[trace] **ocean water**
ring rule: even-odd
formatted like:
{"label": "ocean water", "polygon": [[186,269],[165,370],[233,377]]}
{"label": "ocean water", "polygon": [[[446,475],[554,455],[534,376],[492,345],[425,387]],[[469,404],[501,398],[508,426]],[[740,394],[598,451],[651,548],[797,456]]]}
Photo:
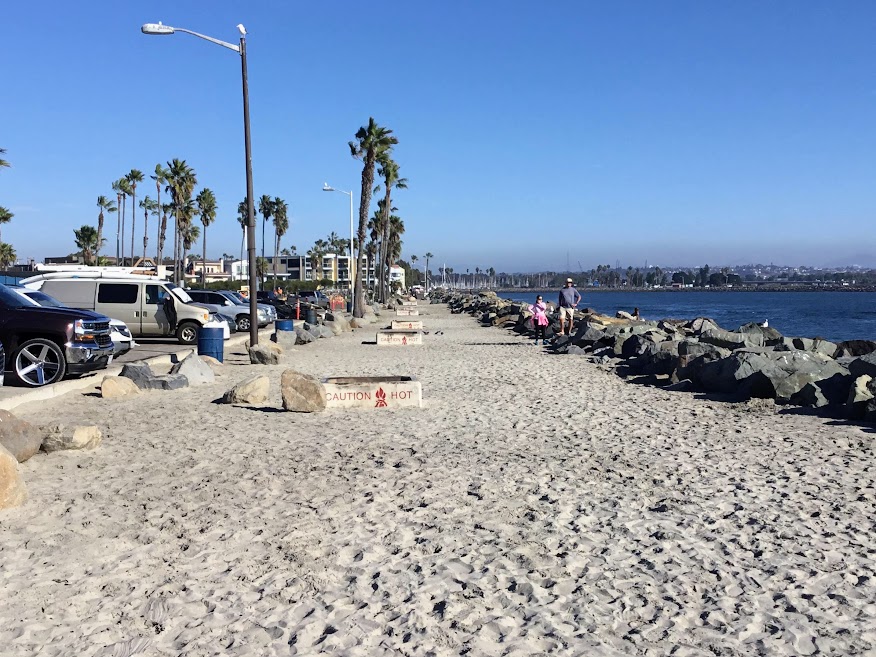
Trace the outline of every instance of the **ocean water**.
{"label": "ocean water", "polygon": [[[602,313],[612,315],[619,310],[630,312],[637,306],[643,319],[656,320],[667,318],[688,319],[701,316],[712,318],[725,329],[732,330],[746,323],[768,321],[770,325],[788,337],[820,337],[833,341],[860,339],[876,340],[876,292],[748,292],[672,291],[634,292],[591,291],[579,288],[583,298],[580,307],[591,307]],[[513,291],[500,293],[502,297],[530,303],[534,302],[537,292]],[[559,290],[541,291],[544,300],[556,303]]]}

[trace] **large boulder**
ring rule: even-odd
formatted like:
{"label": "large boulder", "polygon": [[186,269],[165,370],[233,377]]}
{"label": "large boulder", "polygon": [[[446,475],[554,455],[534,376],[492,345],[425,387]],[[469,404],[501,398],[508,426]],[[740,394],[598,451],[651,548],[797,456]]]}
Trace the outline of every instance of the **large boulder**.
{"label": "large boulder", "polygon": [[828,378],[812,382],[808,382],[797,392],[791,395],[790,404],[801,406],[819,408],[831,405],[841,405],[847,402],[853,381],[850,375],[836,374]]}
{"label": "large boulder", "polygon": [[189,385],[197,385],[213,383],[215,378],[212,368],[195,353],[193,352],[172,367],[171,374],[184,376],[188,381]]}
{"label": "large boulder", "polygon": [[876,385],[874,385],[874,379],[870,375],[864,374],[855,378],[848,392],[846,412],[849,418],[855,420],[863,419],[868,413],[872,411],[874,399],[876,396]]}
{"label": "large boulder", "polygon": [[837,344],[820,338],[784,338],[783,343],[788,350],[793,350],[814,351],[830,357],[834,357],[837,350]]}
{"label": "large boulder", "polygon": [[102,443],[102,431],[96,426],[80,426],[70,427],[59,424],[42,426],[43,435],[42,450],[46,452],[51,452],[63,450],[89,450],[97,448]]}
{"label": "large boulder", "polygon": [[775,346],[782,343],[783,337],[779,331],[772,327],[762,325],[755,323],[749,323],[740,327],[736,332],[752,336],[759,336],[754,340],[760,343],[759,346]]}
{"label": "large boulder", "polygon": [[732,332],[719,329],[709,329],[701,332],[698,336],[700,342],[705,343],[732,350],[764,346],[763,336],[759,334]]}
{"label": "large boulder", "polygon": [[698,373],[698,382],[706,391],[733,394],[737,394],[742,397],[752,397],[775,398],[774,380],[781,379],[786,376],[784,371],[763,354],[743,351],[738,351],[723,359],[704,363]]}
{"label": "large boulder", "polygon": [[283,372],[281,379],[281,391],[283,407],[287,411],[311,413],[326,410],[325,389],[321,382],[314,377],[303,374],[291,369]]}
{"label": "large boulder", "polygon": [[648,351],[629,360],[628,363],[631,370],[640,374],[647,375],[667,375],[671,374],[676,370],[679,360],[678,355],[670,350],[655,349],[654,351]]}
{"label": "large boulder", "polygon": [[291,331],[277,331],[270,336],[270,340],[280,346],[284,351],[293,347],[298,343],[298,337],[297,333],[294,329]]}
{"label": "large boulder", "polygon": [[328,320],[324,322],[324,327],[330,330],[333,335],[340,335],[343,331],[342,326],[337,322]]}
{"label": "large boulder", "polygon": [[174,390],[184,388],[188,386],[188,380],[184,375],[178,374],[170,374],[162,376],[155,375],[148,364],[138,360],[137,362],[125,364],[120,376],[131,379],[141,390]]}
{"label": "large boulder", "polygon": [[251,364],[268,365],[280,365],[280,357],[283,353],[281,348],[275,344],[269,343],[267,344],[259,344],[248,349]]}
{"label": "large boulder", "polygon": [[581,330],[577,331],[574,341],[576,345],[589,346],[599,341],[606,336],[604,332],[593,327],[594,326],[584,325]]}
{"label": "large boulder", "polygon": [[837,349],[833,358],[852,357],[859,357],[876,351],[876,342],[867,340],[852,340],[850,341],[844,341],[837,344]]}
{"label": "large boulder", "polygon": [[317,337],[303,327],[295,327],[294,332],[296,336],[296,344],[308,344],[318,339]]}
{"label": "large boulder", "polygon": [[142,391],[132,379],[126,377],[116,376],[105,376],[101,384],[101,397],[105,399],[114,399],[137,395],[141,394]]}
{"label": "large boulder", "polygon": [[342,332],[347,332],[351,330],[350,322],[344,314],[338,312],[334,313],[326,313],[326,321],[331,321],[336,323]]}
{"label": "large boulder", "polygon": [[657,334],[649,332],[630,336],[629,338],[624,341],[621,347],[621,356],[625,358],[631,358],[643,354],[666,336],[662,334]]}
{"label": "large boulder", "polygon": [[848,364],[848,368],[851,375],[855,377],[859,377],[865,375],[876,378],[876,352],[872,352],[851,360]]}
{"label": "large boulder", "polygon": [[7,410],[0,410],[0,444],[20,462],[26,461],[39,451],[43,436],[37,427],[15,416]]}
{"label": "large boulder", "polygon": [[722,330],[720,326],[713,320],[709,318],[699,317],[690,321],[683,325],[683,328],[687,329],[690,333],[696,336],[706,331]]}
{"label": "large boulder", "polygon": [[18,462],[15,456],[0,444],[0,509],[12,508],[23,504],[27,498],[27,491]]}
{"label": "large boulder", "polygon": [[270,391],[270,381],[268,377],[263,375],[256,375],[243,380],[225,393],[222,398],[222,403],[233,404],[259,404],[267,401]]}

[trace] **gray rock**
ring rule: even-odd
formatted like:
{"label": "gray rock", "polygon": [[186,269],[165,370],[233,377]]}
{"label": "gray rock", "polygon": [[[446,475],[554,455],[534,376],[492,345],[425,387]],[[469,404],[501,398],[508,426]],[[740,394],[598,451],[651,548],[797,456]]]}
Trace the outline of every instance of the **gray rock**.
{"label": "gray rock", "polygon": [[871,377],[876,378],[876,352],[872,352],[861,356],[849,362],[848,369],[852,376],[857,377],[868,375]]}
{"label": "gray rock", "polygon": [[26,461],[39,451],[43,436],[39,429],[33,425],[15,416],[7,410],[0,410],[0,445],[13,455],[18,462]]}
{"label": "gray rock", "polygon": [[779,331],[772,327],[765,327],[755,323],[750,323],[740,327],[736,332],[752,336],[760,336],[756,341],[760,343],[758,346],[774,346],[782,343],[783,337]]}
{"label": "gray rock", "polygon": [[139,389],[143,390],[152,389],[152,380],[156,377],[148,363],[141,361],[125,364],[120,375],[133,381]]}
{"label": "gray rock", "polygon": [[102,431],[96,426],[82,426],[70,427],[58,424],[41,427],[44,436],[41,448],[46,452],[51,452],[65,450],[89,450],[97,448],[102,443]]}
{"label": "gray rock", "polygon": [[833,357],[838,358],[849,356],[854,357],[859,357],[876,351],[876,342],[867,340],[853,340],[849,341],[844,341],[837,344],[837,349]]}
{"label": "gray rock", "polygon": [[846,411],[848,418],[855,420],[862,420],[872,410],[873,402],[876,395],[876,389],[874,389],[874,379],[870,375],[864,374],[854,379],[848,393]]}
{"label": "gray rock", "polygon": [[295,327],[294,332],[296,336],[296,340],[297,344],[308,344],[318,339],[318,338],[308,331],[302,327]]}
{"label": "gray rock", "polygon": [[567,354],[572,355],[585,355],[589,352],[584,348],[573,344],[568,347]]}
{"label": "gray rock", "polygon": [[266,345],[260,344],[249,348],[248,352],[251,364],[270,365],[279,365],[280,361],[281,349],[276,345]]}
{"label": "gray rock", "polygon": [[764,355],[750,352],[739,351],[723,359],[704,363],[699,370],[697,378],[700,385],[707,391],[735,394],[745,397],[754,397],[775,398],[774,380],[782,379],[787,376],[783,370]]}
{"label": "gray rock", "polygon": [[278,345],[285,350],[292,348],[298,343],[298,334],[296,330],[290,331],[277,331],[270,336],[270,340]]}
{"label": "gray rock", "polygon": [[337,312],[333,313],[326,313],[326,321],[331,321],[338,325],[342,332],[347,332],[352,330],[348,318],[344,314]]}
{"label": "gray rock", "polygon": [[836,374],[827,378],[812,382],[808,382],[797,392],[790,396],[790,403],[800,406],[819,408],[830,405],[841,405],[847,401],[853,381],[853,376],[841,374]]}
{"label": "gray rock", "polygon": [[664,390],[675,391],[692,391],[695,387],[692,381],[688,379],[683,379],[665,387]]}
{"label": "gray rock", "polygon": [[281,379],[281,391],[283,408],[288,411],[308,413],[322,411],[326,409],[325,389],[321,382],[314,377],[302,374],[294,370],[289,369],[283,372]]}
{"label": "gray rock", "polygon": [[27,498],[27,491],[18,461],[14,455],[0,444],[0,509],[12,508],[23,504]]}
{"label": "gray rock", "polygon": [[339,323],[332,321],[324,321],[324,327],[330,330],[333,335],[340,335],[343,331]]}
{"label": "gray rock", "polygon": [[171,375],[183,375],[188,381],[189,385],[197,385],[213,383],[215,380],[215,375],[211,367],[194,352],[187,356],[181,361],[173,366],[171,370]]}
{"label": "gray rock", "polygon": [[814,351],[832,357],[837,353],[837,344],[820,338],[809,339],[811,338],[785,338],[783,342],[785,346],[792,350],[797,350]]}
{"label": "gray rock", "polygon": [[222,402],[229,404],[259,404],[267,401],[270,391],[270,381],[268,377],[263,375],[255,375],[242,381],[229,390],[223,395]]}
{"label": "gray rock", "polygon": [[671,374],[676,370],[679,360],[678,356],[670,351],[657,351],[640,355],[628,361],[631,370],[644,375],[666,375]]}
{"label": "gray rock", "polygon": [[579,345],[592,345],[600,340],[605,336],[604,332],[593,327],[585,325],[578,330],[575,337],[575,343]]}
{"label": "gray rock", "polygon": [[698,335],[706,331],[722,330],[713,319],[698,317],[683,325],[685,329],[689,330],[694,335]]}
{"label": "gray rock", "polygon": [[174,390],[184,388],[188,386],[188,380],[184,375],[178,374],[170,374],[163,376],[158,376],[153,373],[150,367],[146,362],[138,361],[133,363],[129,363],[124,366],[120,376],[131,379],[137,386],[140,390]]}
{"label": "gray rock", "polygon": [[717,329],[709,329],[701,332],[698,336],[701,343],[705,343],[732,350],[741,349],[749,347],[757,347],[764,346],[763,336],[758,334],[751,334],[734,332]]}

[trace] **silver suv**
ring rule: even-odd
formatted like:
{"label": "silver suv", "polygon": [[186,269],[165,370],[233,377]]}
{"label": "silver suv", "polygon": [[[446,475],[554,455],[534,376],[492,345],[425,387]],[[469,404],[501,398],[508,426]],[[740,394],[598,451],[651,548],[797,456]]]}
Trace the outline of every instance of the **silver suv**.
{"label": "silver suv", "polygon": [[[241,304],[239,300],[225,292],[210,290],[202,290],[188,289],[188,293],[195,302],[216,305],[225,313],[231,314],[235,320],[239,331],[250,331],[250,310],[249,305]],[[264,309],[258,308],[257,325],[261,328],[267,326],[272,320]]]}

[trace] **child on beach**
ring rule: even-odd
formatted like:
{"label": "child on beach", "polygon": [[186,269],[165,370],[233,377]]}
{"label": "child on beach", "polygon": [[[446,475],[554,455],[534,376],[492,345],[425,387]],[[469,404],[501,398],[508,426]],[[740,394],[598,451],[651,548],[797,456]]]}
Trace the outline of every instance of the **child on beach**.
{"label": "child on beach", "polygon": [[538,345],[539,335],[544,346],[545,342],[545,330],[549,322],[546,313],[547,307],[543,300],[541,295],[538,295],[534,304],[530,306],[530,310],[533,314],[533,324],[535,332],[535,344]]}

